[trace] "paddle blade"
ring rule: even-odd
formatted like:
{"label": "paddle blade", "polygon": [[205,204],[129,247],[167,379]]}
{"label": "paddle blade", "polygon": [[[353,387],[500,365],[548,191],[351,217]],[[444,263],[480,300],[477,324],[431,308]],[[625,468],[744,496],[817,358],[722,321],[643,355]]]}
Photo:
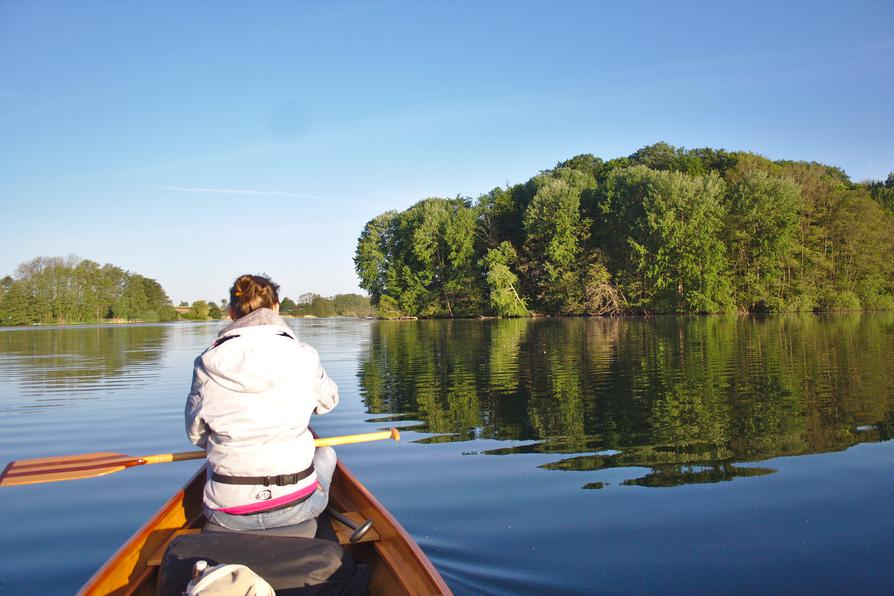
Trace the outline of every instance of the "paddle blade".
{"label": "paddle blade", "polygon": [[124,454],[108,452],[66,456],[60,456],[10,462],[0,476],[0,486],[9,486],[42,483],[101,476],[120,471],[138,463],[139,459]]}

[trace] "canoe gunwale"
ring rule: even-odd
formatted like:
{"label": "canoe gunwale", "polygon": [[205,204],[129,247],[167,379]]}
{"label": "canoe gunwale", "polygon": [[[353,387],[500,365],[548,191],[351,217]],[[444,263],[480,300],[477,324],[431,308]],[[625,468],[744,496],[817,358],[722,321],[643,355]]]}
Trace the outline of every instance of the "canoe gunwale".
{"label": "canoe gunwale", "polygon": [[[356,510],[369,519],[373,519],[382,539],[371,544],[380,558],[384,559],[389,568],[400,570],[406,566],[422,570],[422,573],[403,575],[397,572],[398,579],[408,594],[453,594],[440,574],[419,546],[406,530],[360,481],[339,461],[335,473],[345,480],[337,485],[340,490],[333,490],[330,496],[334,504],[344,509]],[[353,497],[356,502],[352,503],[345,501]],[[336,477],[333,476],[333,486],[336,486]]]}

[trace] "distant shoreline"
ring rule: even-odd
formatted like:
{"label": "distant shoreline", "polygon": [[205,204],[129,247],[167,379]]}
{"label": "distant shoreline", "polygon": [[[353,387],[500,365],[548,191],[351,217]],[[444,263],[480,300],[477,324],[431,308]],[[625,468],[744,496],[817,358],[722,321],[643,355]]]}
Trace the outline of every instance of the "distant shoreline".
{"label": "distant shoreline", "polygon": [[[524,317],[474,316],[456,317],[379,317],[347,316],[281,315],[285,319],[347,319],[389,321],[464,321],[511,320],[576,319],[616,320],[647,320],[655,318],[683,317],[692,318],[715,318],[726,317],[749,318],[766,318],[792,316],[842,316],[869,313],[881,313],[894,312],[892,309],[867,309],[861,310],[796,311],[753,313],[631,313],[608,316],[578,315],[540,315]],[[110,319],[97,322],[73,322],[39,323],[24,325],[0,325],[0,330],[76,327],[110,327],[132,325],[143,325],[147,326],[158,325],[208,323],[229,323],[230,319],[219,319],[195,320],[183,319],[172,321],[153,321]]]}
{"label": "distant shoreline", "polygon": [[[96,322],[60,322],[34,323],[22,325],[0,325],[0,329],[20,329],[66,327],[114,326],[129,325],[158,325],[181,324],[210,323],[228,323],[231,319],[212,319],[200,320],[182,319],[170,321],[158,321],[111,319],[104,319]],[[343,315],[329,316],[299,315],[280,315],[285,319],[357,319],[361,320],[374,319],[376,317],[348,316]]]}

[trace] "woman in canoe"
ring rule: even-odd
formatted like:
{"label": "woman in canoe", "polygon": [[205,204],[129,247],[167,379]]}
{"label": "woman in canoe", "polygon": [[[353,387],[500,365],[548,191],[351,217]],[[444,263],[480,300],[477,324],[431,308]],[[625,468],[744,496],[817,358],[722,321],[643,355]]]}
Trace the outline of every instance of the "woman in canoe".
{"label": "woman in canoe", "polygon": [[186,426],[189,440],[207,451],[209,474],[204,489],[205,514],[210,523],[233,530],[257,530],[294,525],[316,517],[327,507],[329,484],[336,465],[335,451],[330,447],[315,448],[309,425],[311,413],[326,414],[338,404],[338,389],[322,367],[316,350],[298,340],[279,314],[278,286],[265,276],[243,275],[237,278],[230,291],[229,313],[233,322],[220,331],[218,338],[196,359],[192,384],[186,407]]}

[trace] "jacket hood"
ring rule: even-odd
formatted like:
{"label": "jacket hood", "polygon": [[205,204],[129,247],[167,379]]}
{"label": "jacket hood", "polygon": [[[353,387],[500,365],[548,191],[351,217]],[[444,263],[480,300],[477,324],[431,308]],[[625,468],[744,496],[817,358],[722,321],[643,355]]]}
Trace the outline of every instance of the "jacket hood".
{"label": "jacket hood", "polygon": [[233,321],[218,332],[219,337],[223,336],[233,330],[252,326],[271,325],[276,325],[289,328],[281,316],[271,309],[267,308],[261,308]]}
{"label": "jacket hood", "polygon": [[229,390],[247,393],[260,393],[280,384],[293,373],[295,361],[295,351],[300,345],[293,332],[281,317],[271,310],[264,308],[255,311],[233,322],[222,330],[217,341],[200,356],[202,366],[213,381]]}

